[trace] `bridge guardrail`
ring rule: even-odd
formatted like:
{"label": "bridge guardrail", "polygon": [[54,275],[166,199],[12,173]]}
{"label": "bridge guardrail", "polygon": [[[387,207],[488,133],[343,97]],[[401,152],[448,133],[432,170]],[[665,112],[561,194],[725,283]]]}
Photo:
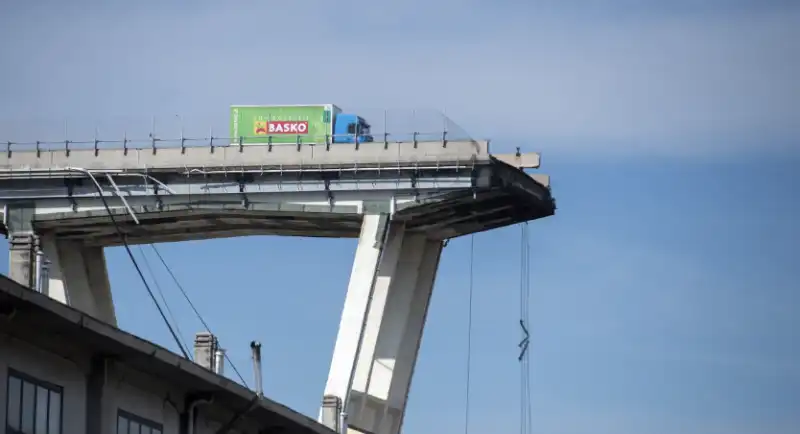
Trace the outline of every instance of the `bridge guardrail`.
{"label": "bridge guardrail", "polygon": [[[184,117],[177,114],[173,115],[126,117],[110,117],[97,121],[81,118],[56,119],[52,118],[29,118],[14,120],[0,120],[0,148],[7,153],[37,151],[67,151],[83,149],[150,149],[171,148],[249,146],[254,144],[241,143],[252,138],[263,139],[263,144],[274,146],[357,146],[396,143],[415,143],[425,141],[466,141],[474,139],[442,112],[434,110],[346,110],[360,115],[372,123],[373,142],[358,142],[353,134],[323,136],[297,135],[291,143],[286,143],[288,135],[280,135],[282,143],[277,143],[276,136],[251,136],[229,137],[226,112],[210,116]],[[336,139],[350,139],[348,143],[339,143]]]}

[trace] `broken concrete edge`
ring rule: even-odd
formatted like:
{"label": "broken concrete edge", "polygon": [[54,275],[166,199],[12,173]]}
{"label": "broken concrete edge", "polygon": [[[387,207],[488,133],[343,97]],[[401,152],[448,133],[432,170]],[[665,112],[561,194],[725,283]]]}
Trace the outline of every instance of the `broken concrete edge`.
{"label": "broken concrete edge", "polygon": [[491,157],[519,169],[536,169],[540,167],[541,157],[539,153],[518,153],[514,154],[491,154]]}

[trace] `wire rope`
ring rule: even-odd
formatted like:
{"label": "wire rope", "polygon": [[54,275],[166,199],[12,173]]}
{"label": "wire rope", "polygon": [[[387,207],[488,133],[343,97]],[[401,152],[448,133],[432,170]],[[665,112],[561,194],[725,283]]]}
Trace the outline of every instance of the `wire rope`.
{"label": "wire rope", "polygon": [[190,359],[189,355],[183,347],[179,338],[175,331],[169,322],[163,310],[159,304],[139,265],[134,256],[125,235],[122,231],[105,197],[104,192],[98,181],[90,171],[81,169],[74,169],[86,174],[91,179],[116,232],[125,249],[129,258],[133,264],[148,294],[155,305],[162,319],[166,325],[169,331],[183,355],[186,359]]}
{"label": "wire rope", "polygon": [[[205,320],[189,297],[187,292],[179,281],[169,265],[168,265],[159,251],[154,244],[150,244],[150,246],[163,266],[167,271],[173,281],[203,326],[208,332],[212,332],[211,328]],[[231,359],[227,352],[224,352],[224,356],[228,363],[230,365],[234,372],[245,387],[249,387],[241,374]]]}
{"label": "wire rope", "polygon": [[465,411],[465,415],[464,430],[465,434],[469,434],[470,412],[470,396],[471,374],[472,333],[473,325],[473,300],[474,278],[474,272],[475,234],[472,234],[470,240],[469,269],[468,302],[467,342],[466,369]]}

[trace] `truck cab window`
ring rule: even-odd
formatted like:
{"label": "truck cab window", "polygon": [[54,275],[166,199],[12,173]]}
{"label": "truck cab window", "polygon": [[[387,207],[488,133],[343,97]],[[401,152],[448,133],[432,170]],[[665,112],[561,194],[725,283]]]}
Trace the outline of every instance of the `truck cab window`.
{"label": "truck cab window", "polygon": [[350,123],[347,127],[347,133],[350,134],[356,134],[356,124],[354,123]]}

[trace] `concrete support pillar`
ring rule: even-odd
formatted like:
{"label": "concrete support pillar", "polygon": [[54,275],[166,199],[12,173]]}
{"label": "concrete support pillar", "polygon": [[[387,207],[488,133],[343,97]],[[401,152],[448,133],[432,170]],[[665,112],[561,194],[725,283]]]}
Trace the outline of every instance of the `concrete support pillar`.
{"label": "concrete support pillar", "polygon": [[16,203],[16,204],[4,206],[3,213],[4,223],[8,229],[9,249],[9,277],[18,283],[32,289],[36,289],[36,265],[37,239],[32,224],[35,213],[35,206],[31,203]]}
{"label": "concrete support pillar", "polygon": [[41,239],[42,250],[49,261],[48,281],[45,287],[49,296],[103,321],[115,326],[117,325],[104,254],[102,247],[86,246],[76,240],[60,240],[52,236],[45,235]]}
{"label": "concrete support pillar", "polygon": [[18,283],[32,289],[36,289],[36,275],[35,271],[36,251],[36,236],[31,232],[16,233],[12,232],[9,236],[9,277]]}
{"label": "concrete support pillar", "polygon": [[[349,426],[363,432],[378,434],[396,434],[400,431],[411,380],[442,248],[442,242],[427,240],[423,234],[406,233],[403,223],[382,224],[379,216],[365,216],[341,321],[325,394],[342,398],[349,396],[349,402],[345,402]],[[384,229],[388,230],[384,243],[375,242],[384,235]],[[350,385],[351,371],[354,379]],[[362,347],[357,350],[359,339]],[[365,311],[366,322],[363,328]]]}

